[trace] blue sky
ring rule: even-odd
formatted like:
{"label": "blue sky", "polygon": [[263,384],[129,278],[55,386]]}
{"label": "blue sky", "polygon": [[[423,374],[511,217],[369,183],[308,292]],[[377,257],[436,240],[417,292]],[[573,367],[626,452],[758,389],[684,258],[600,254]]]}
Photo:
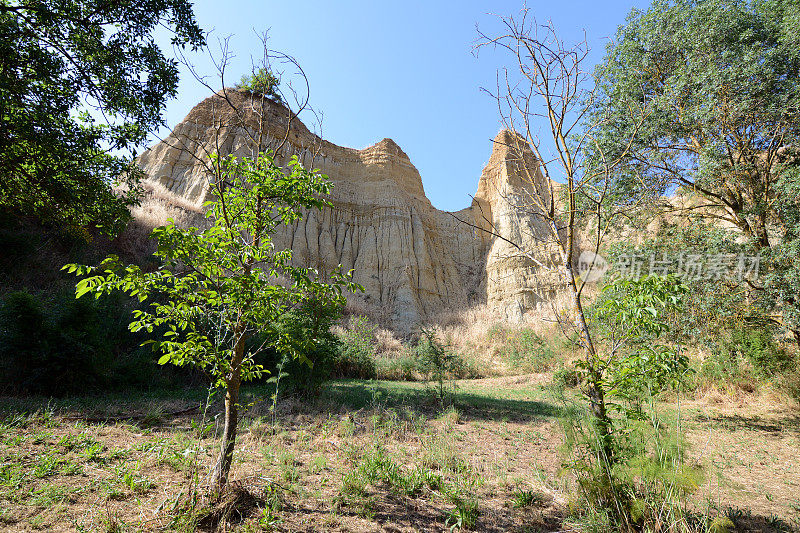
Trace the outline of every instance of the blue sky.
{"label": "blue sky", "polygon": [[[198,22],[205,30],[213,30],[210,42],[213,48],[217,38],[231,35],[230,46],[236,56],[229,67],[230,85],[251,68],[251,56],[260,57],[261,44],[254,31],[269,30],[271,48],[291,54],[300,62],[310,82],[312,105],[323,112],[323,136],[332,143],[362,149],[388,136],[402,147],[422,174],[425,191],[435,207],[452,211],[468,206],[477,186],[478,179],[491,151],[491,140],[501,127],[494,101],[479,88],[492,86],[503,56],[490,53],[472,54],[472,45],[477,37],[476,24],[488,33],[497,28],[497,15],[517,14],[523,3],[515,1],[418,1],[390,2],[344,1],[339,2],[230,0],[226,2],[203,0],[194,3]],[[600,61],[605,45],[633,7],[646,8],[650,2],[632,1],[563,0],[554,2],[533,1],[526,4],[539,21],[551,20],[565,42],[574,42],[586,36],[592,50],[591,61]],[[177,124],[195,104],[210,94],[186,72],[182,72],[178,98],[169,103],[166,116],[169,126]],[[212,75],[215,70],[205,54],[190,56],[199,71]]]}

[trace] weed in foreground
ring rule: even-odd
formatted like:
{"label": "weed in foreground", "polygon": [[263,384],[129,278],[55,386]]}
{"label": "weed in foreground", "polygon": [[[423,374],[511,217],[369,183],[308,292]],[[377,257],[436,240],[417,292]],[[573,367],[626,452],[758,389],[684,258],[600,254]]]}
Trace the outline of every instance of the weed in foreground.
{"label": "weed in foreground", "polygon": [[549,496],[539,492],[531,490],[517,489],[512,493],[512,505],[516,508],[524,508],[536,506],[541,506],[547,504],[551,499]]}

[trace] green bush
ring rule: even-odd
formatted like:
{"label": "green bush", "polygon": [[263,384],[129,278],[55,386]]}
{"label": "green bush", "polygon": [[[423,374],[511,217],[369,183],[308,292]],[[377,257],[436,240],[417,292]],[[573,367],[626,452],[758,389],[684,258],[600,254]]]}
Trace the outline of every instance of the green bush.
{"label": "green bush", "polygon": [[[331,330],[333,323],[341,317],[342,306],[336,303],[324,302],[313,299],[305,302],[299,307],[284,315],[274,328],[280,330],[293,340],[299,350],[305,355],[305,360],[288,358],[280,371],[286,374],[281,380],[281,388],[304,395],[318,395],[322,385],[333,375],[340,352],[340,341]],[[275,350],[268,350],[259,355],[258,362],[268,370],[271,376],[276,375],[279,363],[283,360],[283,355]],[[265,337],[268,333],[255,337],[251,343],[255,346],[264,344]]]}
{"label": "green bush", "polygon": [[[400,354],[390,357],[377,356],[375,360],[377,375],[379,379],[402,381],[412,381],[427,380],[430,373],[429,360],[425,351],[428,342],[421,338],[417,345],[413,347],[405,346]],[[448,351],[447,356],[449,360],[446,374],[448,379],[470,379],[481,377],[476,367],[459,354]]]}
{"label": "green bush", "polygon": [[374,379],[377,375],[375,362],[376,354],[376,346],[375,333],[377,326],[371,323],[367,317],[354,315],[350,317],[347,325],[337,335],[340,347],[339,354],[334,364],[333,374],[339,377],[348,377],[366,379]]}
{"label": "green bush", "polygon": [[420,378],[420,373],[418,360],[413,352],[406,350],[397,357],[378,357],[376,360],[376,366],[377,378],[382,379],[400,381],[414,381]]}
{"label": "green bush", "polygon": [[712,354],[701,363],[695,386],[713,385],[723,387],[733,386],[746,391],[754,391],[759,379],[775,381],[792,395],[797,396],[797,366],[796,357],[776,342],[772,331],[762,327],[737,327],[724,333],[719,341],[711,345]]}
{"label": "green bush", "polygon": [[558,390],[564,391],[564,389],[577,387],[580,382],[580,375],[577,369],[571,366],[568,366],[557,369],[553,374],[552,382],[554,387]]}
{"label": "green bush", "polygon": [[544,372],[552,368],[557,358],[555,352],[540,335],[529,329],[523,329],[507,331],[494,329],[489,332],[490,338],[502,337],[503,345],[500,351],[501,357],[511,369],[524,373]]}
{"label": "green bush", "polygon": [[455,387],[450,381],[460,376],[464,369],[465,363],[459,356],[451,352],[448,346],[440,342],[432,330],[422,329],[418,343],[415,350],[420,372],[424,375],[427,381],[434,382],[434,394],[441,405],[445,404],[448,398],[449,390]]}
{"label": "green bush", "polygon": [[723,349],[728,355],[731,360],[740,357],[750,362],[757,372],[766,378],[778,373],[785,372],[793,367],[795,362],[793,357],[784,349],[777,345],[772,332],[763,328],[737,328],[732,331],[729,340],[723,342]]}
{"label": "green bush", "polygon": [[238,90],[263,95],[277,102],[283,102],[278,90],[280,83],[280,78],[268,69],[264,67],[260,67],[249,75],[243,75],[239,82],[234,86]]}
{"label": "green bush", "polygon": [[46,298],[23,291],[8,294],[0,303],[0,388],[6,392],[43,394],[57,396],[71,393],[139,385],[151,385],[164,382],[163,373],[157,371],[151,351],[139,347],[141,340],[127,331],[127,319],[132,307],[126,298],[112,297],[76,300],[70,291]]}

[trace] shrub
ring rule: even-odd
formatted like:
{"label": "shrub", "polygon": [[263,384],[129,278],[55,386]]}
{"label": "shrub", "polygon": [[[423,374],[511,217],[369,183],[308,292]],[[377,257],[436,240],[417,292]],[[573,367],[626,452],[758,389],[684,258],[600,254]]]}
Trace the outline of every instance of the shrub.
{"label": "shrub", "polygon": [[376,366],[375,362],[376,348],[375,333],[377,326],[371,323],[368,318],[364,316],[355,315],[350,317],[347,326],[338,331],[337,335],[340,345],[339,354],[334,364],[333,373],[339,377],[350,377],[366,379],[372,379],[376,377]]}
{"label": "shrub", "polygon": [[731,360],[740,357],[750,362],[756,370],[764,377],[768,377],[776,373],[784,372],[792,368],[794,364],[794,358],[775,343],[772,332],[762,328],[736,328],[731,332],[729,340],[723,342],[723,349]]}
{"label": "shrub", "polygon": [[135,303],[121,295],[106,296],[99,299],[75,299],[71,290],[48,295],[31,294],[25,290],[7,294],[0,303],[0,391],[55,396],[93,391],[116,390],[127,387],[148,388],[179,385],[183,386],[201,380],[201,374],[184,369],[164,369],[158,366],[150,348],[141,346],[142,336],[129,332],[126,326]]}
{"label": "shrub", "polygon": [[[287,390],[305,395],[318,395],[322,385],[332,376],[340,351],[340,344],[337,336],[332,333],[331,328],[334,322],[340,318],[343,305],[333,302],[324,302],[317,299],[305,300],[302,305],[286,314],[269,329],[281,331],[285,338],[292,339],[307,360],[287,358],[277,350],[272,349],[262,353],[257,359],[274,377],[279,372],[284,374],[280,383]],[[251,343],[255,346],[271,343],[265,341],[270,332],[255,337]],[[283,365],[279,371],[278,366],[283,360]]]}
{"label": "shrub", "polygon": [[275,101],[281,103],[282,99],[278,91],[281,79],[267,68],[260,67],[249,75],[243,75],[239,82],[234,86],[238,90],[258,94],[266,96]]}
{"label": "shrub", "polygon": [[556,370],[553,374],[552,382],[554,387],[558,390],[563,390],[567,388],[572,388],[577,387],[580,382],[580,376],[578,371],[574,367],[568,366]]}
{"label": "shrub", "polygon": [[418,360],[413,352],[407,351],[396,357],[378,357],[376,360],[376,367],[377,377],[381,379],[401,381],[415,381],[420,379],[420,374]]}
{"label": "shrub", "polygon": [[700,387],[711,385],[723,388],[733,387],[750,392],[755,390],[758,383],[753,377],[776,381],[791,394],[795,395],[794,387],[796,368],[796,357],[775,342],[773,332],[763,327],[737,327],[724,333],[719,341],[711,345],[712,353],[701,363],[695,385]]}
{"label": "shrub", "polygon": [[543,338],[531,329],[523,329],[507,331],[493,327],[488,334],[490,339],[501,337],[503,342],[500,352],[501,357],[510,368],[519,372],[527,373],[542,372],[551,369],[556,359],[556,354]]}
{"label": "shrub", "polygon": [[[434,380],[431,375],[437,364],[444,364],[445,360],[437,361],[431,359],[431,347],[429,339],[423,334],[418,341],[416,346],[403,345],[399,354],[392,356],[384,356],[378,355],[375,359],[377,375],[379,379],[406,381],[429,381]],[[480,373],[475,366],[459,354],[454,352],[450,348],[450,339],[444,344],[446,361],[445,379],[467,379],[480,377]]]}
{"label": "shrub", "polygon": [[[47,302],[42,297],[23,291],[8,294],[0,304],[0,388],[19,393],[37,393],[57,396],[73,392],[107,388],[135,378],[132,369],[142,370],[142,360],[148,356],[146,350],[137,350],[138,340],[128,333],[123,319],[130,311],[124,299],[112,298],[76,300],[69,294],[59,294]],[[139,379],[148,379],[146,375],[140,375]]]}
{"label": "shrub", "polygon": [[448,388],[448,381],[461,376],[467,367],[463,359],[449,350],[449,346],[442,344],[432,330],[422,329],[420,338],[415,350],[420,372],[425,376],[426,380],[434,383],[434,393],[438,402],[443,406],[446,402],[449,388],[455,388],[453,384]]}

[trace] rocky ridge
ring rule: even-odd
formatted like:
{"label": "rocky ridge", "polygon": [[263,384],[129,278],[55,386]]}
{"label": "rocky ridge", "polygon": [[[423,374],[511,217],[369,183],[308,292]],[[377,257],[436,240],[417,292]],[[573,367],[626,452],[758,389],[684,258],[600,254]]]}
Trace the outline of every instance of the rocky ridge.
{"label": "rocky ridge", "polygon": [[[314,166],[330,177],[334,186],[330,199],[334,208],[311,213],[276,238],[279,244],[293,248],[295,262],[328,271],[339,264],[355,272],[355,280],[366,288],[364,295],[355,295],[400,331],[410,332],[417,323],[434,319],[438,313],[462,309],[471,305],[488,304],[516,320],[547,303],[562,288],[556,270],[544,269],[529,259],[521,256],[509,242],[492,234],[492,229],[510,240],[537,251],[543,264],[551,264],[550,253],[537,241],[537,234],[543,231],[531,217],[514,209],[507,199],[529,188],[530,180],[520,179],[509,147],[512,134],[504,130],[494,139],[491,156],[481,175],[472,205],[454,213],[436,210],[425,195],[421,176],[404,151],[389,138],[362,150],[341,147],[320,139],[295,118],[289,126],[289,114],[283,106],[258,96],[227,89],[199,103],[167,138],[140,156],[138,162],[146,176],[145,184],[167,189],[184,202],[199,207],[209,196],[207,164],[209,153],[249,155],[256,146],[280,147],[280,157],[297,154],[305,164]],[[534,180],[544,180],[538,172]]]}

